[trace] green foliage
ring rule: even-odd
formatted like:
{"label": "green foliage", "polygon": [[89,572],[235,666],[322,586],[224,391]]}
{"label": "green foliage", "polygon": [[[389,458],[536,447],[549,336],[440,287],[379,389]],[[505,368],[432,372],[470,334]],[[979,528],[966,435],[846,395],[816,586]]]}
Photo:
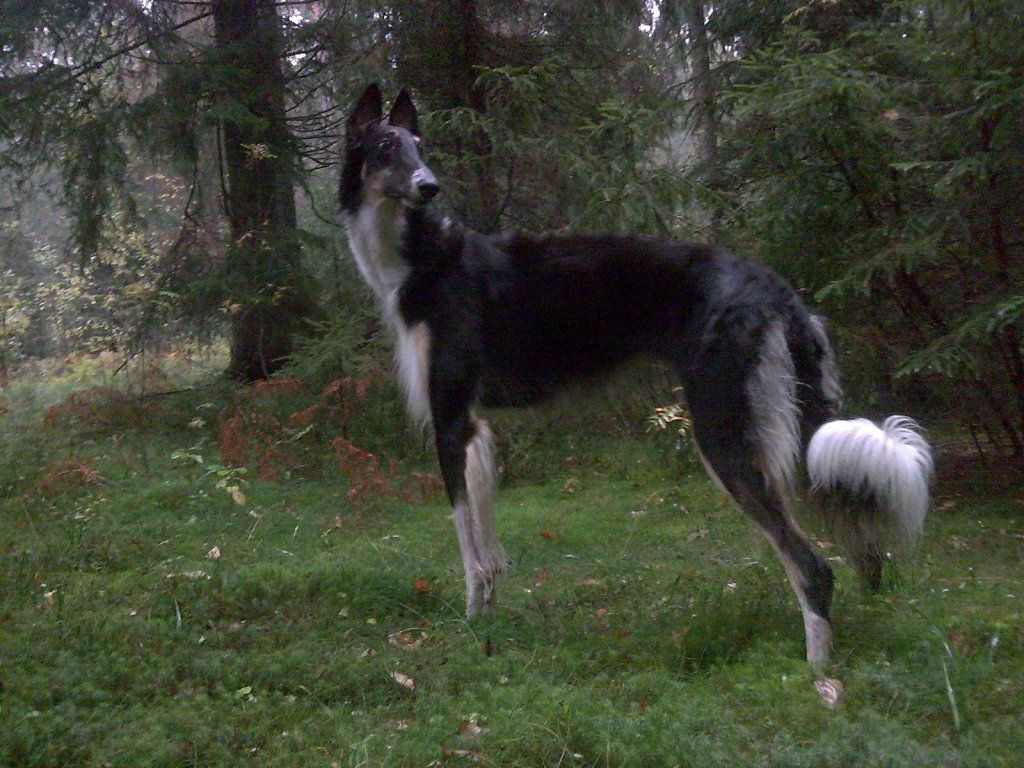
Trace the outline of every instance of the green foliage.
{"label": "green foliage", "polygon": [[378,368],[388,357],[384,344],[384,334],[373,332],[375,318],[369,312],[353,313],[349,311],[340,313],[313,326],[314,333],[309,337],[299,341],[287,367],[283,371],[283,375],[294,376],[314,386],[322,387],[329,382],[344,376],[360,376]]}
{"label": "green foliage", "polygon": [[[216,44],[208,20],[181,24],[210,6],[44,2],[31,12],[11,5],[0,22],[1,164],[22,187],[0,189],[6,233],[0,241],[0,338],[5,362],[100,345],[136,349],[181,332],[215,333],[247,316],[270,316],[283,333],[250,334],[289,346],[289,335],[309,328],[292,320],[313,297],[327,306],[310,341],[292,358],[295,370],[311,380],[327,381],[379,354],[375,328],[334,220],[338,136],[351,96],[371,80],[410,86],[421,109],[429,159],[445,183],[439,203],[484,232],[502,229],[627,231],[697,240],[708,236],[773,265],[834,321],[853,397],[871,406],[957,414],[960,421],[1024,458],[1023,258],[1024,69],[1019,44],[1024,32],[1020,3],[1009,0],[886,0],[825,2],[729,0],[703,4],[712,68],[708,83],[693,82],[692,3],[626,1],[583,7],[574,2],[400,2],[290,5],[280,31],[263,30],[282,51],[287,132],[242,140],[241,167],[289,157],[280,170],[302,193],[295,221],[255,238],[227,237],[223,128],[266,129],[269,117],[256,106],[269,77],[254,75],[255,58]],[[718,152],[706,156],[697,85],[710,85]]]}
{"label": "green foliage", "polygon": [[1024,295],[1012,295],[999,298],[989,305],[980,307],[960,321],[950,332],[936,339],[926,347],[908,356],[898,371],[899,376],[929,370],[950,378],[982,374],[983,370],[978,370],[976,350],[990,343],[992,338],[997,338],[1011,329],[1024,327]]}
{"label": "green foliage", "polygon": [[[496,219],[504,226],[554,229],[672,233],[688,196],[688,185],[675,171],[667,143],[677,105],[670,101],[651,107],[609,89],[607,83],[561,55],[554,55],[530,66],[476,67],[477,86],[487,102],[486,113],[467,107],[435,111],[426,118],[426,133],[436,145],[430,157],[447,182],[449,202],[458,211],[476,211],[475,200],[500,195],[484,228],[494,229]],[[464,151],[482,136],[486,152]]]}
{"label": "green foliage", "polygon": [[[102,214],[103,224],[92,233],[98,238],[92,243],[95,250],[84,264],[66,258],[64,253],[45,241],[28,243],[29,226],[17,220],[8,221],[4,228],[20,235],[25,230],[26,247],[19,252],[0,259],[0,265],[10,264],[0,275],[0,359],[13,364],[27,359],[85,351],[95,352],[107,349],[138,351],[145,328],[145,319],[159,306],[167,303],[170,297],[161,287],[157,271],[162,243],[130,216]],[[154,201],[152,212],[166,211],[167,203]],[[159,330],[165,339],[174,333],[165,326]]]}
{"label": "green foliage", "polygon": [[[497,499],[502,536],[516,564],[501,586],[499,616],[466,623],[461,614],[463,580],[448,506],[441,501],[411,504],[397,498],[358,519],[341,489],[341,478],[265,481],[249,476],[240,497],[239,471],[219,466],[211,443],[198,443],[192,415],[214,413],[231,393],[207,389],[161,398],[158,415],[137,427],[83,434],[40,429],[41,407],[67,382],[48,378],[16,380],[0,435],[0,579],[0,640],[6,660],[0,721],[0,762],[5,766],[331,765],[420,766],[429,763],[510,765],[750,766],[915,768],[921,765],[1017,766],[1023,755],[1017,727],[1024,698],[1019,549],[1024,533],[1014,488],[964,498],[944,487],[920,556],[904,564],[900,591],[871,599],[860,598],[853,572],[837,559],[836,660],[829,673],[845,685],[845,701],[833,712],[822,706],[804,660],[800,615],[776,557],[737,510],[727,507],[692,459],[671,467],[644,437],[625,439],[583,415],[542,447],[549,470],[540,482],[507,488]],[[103,482],[67,488],[48,498],[35,492],[41,468],[72,446]]]}
{"label": "green foliage", "polygon": [[[134,201],[125,193],[128,159],[116,133],[110,130],[109,115],[102,119],[86,114],[76,117],[77,127],[66,147],[67,157],[64,167],[64,192],[73,222],[72,234],[78,253],[80,267],[98,258],[106,234],[104,225],[111,219],[111,212],[120,209],[123,215],[134,219]],[[129,220],[130,225],[136,225],[140,222]]]}
{"label": "green foliage", "polygon": [[[741,58],[723,102],[730,117],[722,140],[734,231],[764,258],[816,296],[836,322],[848,359],[881,358],[904,379],[903,397],[927,383],[932,405],[954,407],[967,423],[992,423],[1019,458],[1024,457],[1024,376],[1020,295],[1024,280],[1020,233],[1024,230],[1024,211],[1018,191],[1024,181],[1024,144],[1016,127],[1024,117],[1024,67],[1018,42],[1024,31],[1024,16],[1015,2],[974,3],[936,0],[929,2],[887,2],[862,15],[834,20],[826,28],[802,11],[791,15],[771,42]],[[852,382],[857,392],[889,388],[892,383],[868,374],[868,366]]]}

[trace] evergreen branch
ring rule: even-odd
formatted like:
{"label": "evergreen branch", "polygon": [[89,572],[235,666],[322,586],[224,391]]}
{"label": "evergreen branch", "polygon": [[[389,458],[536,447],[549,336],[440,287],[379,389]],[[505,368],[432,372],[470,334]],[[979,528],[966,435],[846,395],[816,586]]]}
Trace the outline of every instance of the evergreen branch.
{"label": "evergreen branch", "polygon": [[[111,52],[97,60],[82,65],[60,80],[47,87],[49,91],[63,88],[75,82],[83,76],[100,68],[111,61],[152,43],[182,28],[212,15],[212,11],[205,11],[173,26],[143,37]],[[30,94],[26,94],[14,101],[13,106],[19,106],[30,98]]]}

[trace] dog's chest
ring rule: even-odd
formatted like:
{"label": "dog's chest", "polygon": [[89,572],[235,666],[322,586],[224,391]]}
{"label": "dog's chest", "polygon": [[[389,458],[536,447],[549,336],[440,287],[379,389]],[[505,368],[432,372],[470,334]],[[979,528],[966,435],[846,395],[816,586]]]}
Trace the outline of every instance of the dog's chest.
{"label": "dog's chest", "polygon": [[371,206],[364,206],[355,214],[348,214],[346,222],[350,246],[362,275],[376,295],[384,318],[394,333],[396,345],[395,354],[399,378],[406,397],[408,411],[416,422],[424,426],[431,422],[429,399],[429,362],[431,341],[429,329],[424,322],[407,323],[403,317],[399,303],[401,288],[413,272],[401,255],[402,238],[405,232],[404,213],[400,207],[382,203]]}
{"label": "dog's chest", "polygon": [[386,201],[361,206],[355,214],[346,214],[346,226],[350,246],[361,274],[383,305],[393,301],[392,297],[412,272],[401,255],[402,240],[405,232],[405,219],[402,207]]}

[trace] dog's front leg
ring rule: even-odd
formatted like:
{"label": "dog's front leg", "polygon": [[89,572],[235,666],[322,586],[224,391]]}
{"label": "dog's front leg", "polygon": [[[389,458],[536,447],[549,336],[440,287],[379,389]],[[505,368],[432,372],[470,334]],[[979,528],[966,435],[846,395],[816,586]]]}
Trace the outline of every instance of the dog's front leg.
{"label": "dog's front leg", "polygon": [[474,534],[472,503],[466,478],[467,458],[467,447],[473,436],[473,426],[467,407],[448,413],[433,405],[436,448],[446,489],[453,511],[466,580],[466,615],[472,617],[484,611],[488,604],[493,602],[493,586],[487,584],[484,577],[484,569]]}
{"label": "dog's front leg", "polygon": [[508,564],[507,556],[498,538],[493,508],[493,498],[497,480],[497,471],[492,433],[486,421],[471,417],[472,436],[466,448],[466,462],[465,477],[467,486],[473,538],[476,550],[483,592],[483,611],[492,612],[496,604],[496,582]]}
{"label": "dog's front leg", "polygon": [[466,610],[468,617],[492,612],[496,603],[495,582],[505,564],[505,556],[496,535],[491,505],[495,475],[494,463],[490,432],[485,422],[474,419],[469,409],[476,389],[473,377],[467,375],[459,360],[446,360],[436,352],[431,365],[430,395],[437,452],[446,490],[453,508],[454,518],[466,579]]}

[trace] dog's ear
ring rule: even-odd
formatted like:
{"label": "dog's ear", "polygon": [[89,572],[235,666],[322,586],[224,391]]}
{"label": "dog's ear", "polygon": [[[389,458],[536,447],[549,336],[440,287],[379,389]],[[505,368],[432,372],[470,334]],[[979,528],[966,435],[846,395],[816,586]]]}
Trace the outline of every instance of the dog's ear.
{"label": "dog's ear", "polygon": [[350,144],[361,137],[367,125],[380,121],[382,117],[382,99],[380,90],[377,83],[368,85],[355,107],[346,124],[346,138]]}
{"label": "dog's ear", "polygon": [[406,88],[402,88],[397,97],[391,110],[388,120],[391,125],[403,128],[407,130],[415,136],[420,136],[419,132],[416,109],[410,96]]}

